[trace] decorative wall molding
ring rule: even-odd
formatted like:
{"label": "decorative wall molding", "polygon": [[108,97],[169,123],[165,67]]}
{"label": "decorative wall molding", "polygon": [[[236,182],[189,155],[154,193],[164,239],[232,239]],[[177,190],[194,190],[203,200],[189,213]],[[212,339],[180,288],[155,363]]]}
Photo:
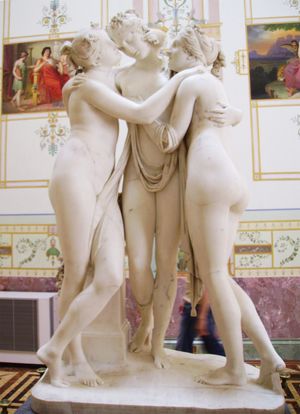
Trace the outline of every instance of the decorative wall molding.
{"label": "decorative wall molding", "polygon": [[300,277],[300,220],[279,221],[275,221],[244,221],[240,222],[238,233],[233,252],[230,261],[229,267],[231,275],[237,277]]}
{"label": "decorative wall molding", "polygon": [[41,138],[40,145],[42,151],[47,148],[49,155],[53,156],[57,155],[59,148],[63,146],[67,140],[70,133],[70,129],[66,125],[62,125],[59,121],[58,114],[53,112],[48,114],[48,124],[42,126],[34,132]]}
{"label": "decorative wall molding", "polygon": [[[299,0],[272,0],[272,7],[267,7],[268,5],[264,7],[265,3],[260,0],[245,0],[245,20],[248,25],[255,24],[272,23],[281,23],[294,21],[299,20]],[[266,12],[261,12],[263,8]]]}
{"label": "decorative wall molding", "polygon": [[287,5],[291,8],[295,9],[299,14],[300,12],[300,1],[298,0],[283,0],[283,4]]}
{"label": "decorative wall molding", "polygon": [[[275,100],[251,100],[251,119],[252,141],[253,177],[253,181],[279,181],[300,180],[300,171],[298,159],[295,155],[299,153],[300,148],[299,131],[299,123],[298,112],[299,104],[298,99],[288,100],[281,99]],[[295,134],[293,128],[293,124],[297,126],[296,139],[291,139]],[[285,163],[286,155],[289,151],[289,163]],[[279,124],[282,129],[282,134],[280,131]],[[291,161],[294,158],[293,166]],[[294,111],[295,115],[291,117]]]}
{"label": "decorative wall molding", "polygon": [[[229,265],[231,276],[242,278],[257,277],[300,277],[300,220],[255,220],[251,221],[241,221],[234,248]],[[56,225],[52,224],[34,224],[31,218],[31,223],[23,224],[0,224],[0,276],[41,277],[54,277],[62,261],[61,250],[57,236]]]}
{"label": "decorative wall molding", "polygon": [[67,13],[68,8],[65,2],[60,2],[60,0],[50,0],[49,5],[47,6],[43,6],[42,11],[43,17],[38,23],[45,27],[49,28],[49,36],[58,37],[59,33],[61,27],[71,20]]}
{"label": "decorative wall molding", "polygon": [[5,224],[0,226],[0,276],[38,277],[56,277],[57,269],[61,266],[62,260],[61,251],[56,233],[56,226],[52,224],[25,224],[23,225]]}
{"label": "decorative wall molding", "polygon": [[[16,115],[2,116],[1,120],[0,139],[0,188],[5,189],[38,188],[47,188],[53,164],[55,157],[68,138],[70,130],[66,113],[63,111],[58,112],[52,112],[45,114],[31,116],[29,113],[22,117]],[[30,157],[24,156],[25,153],[36,154]],[[41,160],[43,159],[42,163],[44,172],[41,171]],[[50,154],[47,161],[44,155]],[[11,169],[13,165],[14,167],[13,178]],[[24,169],[28,175],[22,173]],[[32,172],[29,175],[29,168]],[[43,150],[47,149],[47,153]]]}
{"label": "decorative wall molding", "polygon": [[248,75],[249,73],[248,53],[248,51],[247,50],[239,49],[241,50],[237,50],[234,55],[234,59],[231,63],[235,66],[236,73],[240,75]]}

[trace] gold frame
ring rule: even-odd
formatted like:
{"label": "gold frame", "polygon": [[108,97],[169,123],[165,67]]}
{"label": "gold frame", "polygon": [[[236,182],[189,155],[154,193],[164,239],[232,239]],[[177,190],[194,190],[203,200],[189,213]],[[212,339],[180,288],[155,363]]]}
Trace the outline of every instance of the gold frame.
{"label": "gold frame", "polygon": [[294,19],[294,20],[299,21],[300,17],[298,13],[296,11],[295,15],[283,16],[275,16],[255,17],[253,14],[253,0],[244,0],[245,20],[246,25],[250,25],[268,23],[285,23],[290,21]]}
{"label": "gold frame", "polygon": [[251,100],[251,86],[250,81],[248,39],[248,26],[260,24],[283,23],[299,21],[300,17],[298,15],[290,16],[276,16],[257,17],[253,16],[253,0],[244,0],[244,5],[245,25],[247,49],[245,49],[248,56],[248,73],[249,89],[250,111],[251,138],[252,158],[252,175],[253,181],[291,181],[300,180],[300,171],[280,171],[264,172],[261,162],[262,157],[261,150],[261,133],[260,116],[259,112],[260,108],[270,107],[300,106],[299,100],[294,100],[287,104],[285,99],[274,100],[270,99],[256,100]]}
{"label": "gold frame", "polygon": [[[49,118],[53,112],[53,111],[47,113],[47,115],[34,116],[22,117],[15,117],[15,114],[11,115],[2,115],[0,122],[0,185],[0,189],[11,189],[18,188],[16,189],[33,188],[48,188],[49,182],[49,178],[44,179],[24,180],[21,179],[17,180],[11,180],[7,179],[7,165],[8,151],[7,147],[8,137],[8,131],[7,124],[10,122],[26,121],[39,120],[46,119],[49,123]],[[66,111],[61,111],[57,113],[58,119],[67,119]]]}

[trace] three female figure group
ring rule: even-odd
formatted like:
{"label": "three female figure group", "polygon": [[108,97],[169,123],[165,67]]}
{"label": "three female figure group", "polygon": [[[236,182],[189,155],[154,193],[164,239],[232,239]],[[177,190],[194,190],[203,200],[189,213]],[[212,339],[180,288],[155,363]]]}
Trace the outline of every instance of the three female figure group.
{"label": "three female figure group", "polygon": [[[166,83],[157,72],[156,83],[152,80],[145,92],[149,95],[158,89],[158,91],[140,104],[127,100],[117,94],[115,79],[119,80],[119,89],[129,97],[146,99],[134,89],[134,83],[126,83],[130,69],[118,74],[110,68],[119,61],[119,51],[105,33],[90,31],[77,36],[67,51],[75,64],[86,68],[87,79],[81,87],[69,93],[66,87],[65,102],[72,126],[71,138],[57,159],[50,188],[50,197],[55,210],[65,265],[65,276],[63,284],[61,313],[62,321],[51,340],[39,350],[38,355],[49,368],[52,383],[59,386],[66,385],[61,369],[63,351],[68,347],[74,368],[80,381],[88,385],[97,385],[102,381],[90,368],[81,347],[80,333],[101,311],[122,282],[123,250],[122,222],[116,199],[112,198],[102,205],[100,245],[93,247],[94,217],[96,208],[114,167],[114,152],[118,136],[117,118],[128,120],[131,143],[133,150],[125,174],[125,228],[129,252],[133,251],[132,257],[137,254],[130,235],[134,230],[136,239],[143,246],[141,264],[150,261],[149,252],[155,232],[157,247],[157,259],[163,256],[162,265],[172,262],[173,256],[163,255],[170,248],[176,256],[179,234],[179,201],[177,157],[160,154],[155,163],[155,155],[159,149],[167,154],[175,151],[185,136],[188,144],[187,173],[185,200],[186,217],[199,272],[208,292],[212,308],[226,353],[226,365],[219,370],[209,373],[198,380],[210,384],[244,384],[246,380],[242,346],[241,325],[256,347],[262,358],[260,382],[268,382],[276,370],[283,367],[284,363],[276,353],[249,297],[227,274],[227,262],[234,240],[239,218],[246,205],[245,190],[239,175],[223,147],[220,125],[236,123],[235,115],[228,110],[228,103],[221,81],[209,72],[220,53],[218,44],[195,28],[187,28],[180,33],[170,49],[169,58],[170,69],[179,73]],[[162,273],[153,287],[151,280],[148,296],[138,300],[141,310],[145,306],[144,323],[135,339],[133,351],[143,345],[149,336],[152,328],[152,293],[154,308],[154,339],[152,343],[152,353],[156,366],[164,368],[166,360],[162,350],[167,316],[158,317],[162,311],[171,312],[174,294],[175,260],[174,256],[174,270],[166,267],[168,281],[164,283]],[[145,53],[137,50],[138,43],[137,32],[131,32],[120,47],[140,58],[133,67],[139,88],[140,77],[148,63],[158,58],[156,53]],[[135,125],[153,123],[169,104],[179,85],[171,114],[165,113],[162,122],[152,124],[140,134]],[[169,222],[169,216],[177,224],[174,240],[170,240],[164,221]],[[94,271],[92,283],[85,288],[85,275],[90,264]],[[150,45],[157,44],[156,38],[144,33]],[[137,280],[134,289],[139,296],[141,287]],[[153,293],[160,285],[162,290],[156,299]],[[223,110],[213,110],[221,103]],[[143,168],[143,160],[148,168],[146,172]],[[167,306],[162,302],[168,298]]]}

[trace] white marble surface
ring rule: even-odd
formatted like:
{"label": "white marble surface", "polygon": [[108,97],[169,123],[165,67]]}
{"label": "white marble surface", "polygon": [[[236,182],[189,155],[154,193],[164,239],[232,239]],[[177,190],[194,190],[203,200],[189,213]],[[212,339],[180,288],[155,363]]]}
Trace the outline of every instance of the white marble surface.
{"label": "white marble surface", "polygon": [[224,364],[224,357],[209,355],[194,355],[176,351],[166,350],[171,363],[171,369],[156,369],[149,354],[128,354],[128,365],[114,372],[108,367],[103,369],[99,374],[104,380],[104,385],[94,388],[90,388],[73,382],[69,388],[58,388],[50,384],[47,373],[32,390],[32,409],[39,414],[121,414],[166,414],[175,413],[182,414],[193,413],[197,414],[212,413],[232,414],[275,413],[284,413],[284,397],[272,391],[256,385],[254,381],[258,374],[258,370],[250,365],[246,365],[248,380],[247,384],[241,387],[233,386],[213,386],[199,384],[194,381],[195,376],[210,369],[217,368]]}

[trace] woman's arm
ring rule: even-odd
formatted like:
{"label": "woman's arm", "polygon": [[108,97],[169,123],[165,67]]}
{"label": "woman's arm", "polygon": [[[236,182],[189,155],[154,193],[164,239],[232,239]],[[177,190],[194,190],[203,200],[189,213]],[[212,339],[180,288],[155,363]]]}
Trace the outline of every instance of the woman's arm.
{"label": "woman's arm", "polygon": [[230,105],[225,105],[221,103],[218,103],[216,107],[212,110],[204,112],[206,113],[205,118],[213,122],[216,126],[221,128],[227,126],[235,126],[241,121],[242,117],[242,111]]}
{"label": "woman's arm", "polygon": [[153,122],[164,111],[171,101],[181,81],[188,76],[196,73],[200,73],[203,71],[198,67],[181,72],[168,81],[166,85],[146,100],[140,104],[129,100],[119,95],[103,84],[89,79],[85,82],[81,88],[83,98],[90,104],[111,116],[122,119],[135,124],[148,124]]}
{"label": "woman's arm", "polygon": [[45,65],[46,62],[42,59],[39,59],[36,63],[34,68],[33,70],[34,72],[38,72],[41,68],[41,67]]}
{"label": "woman's arm", "polygon": [[[171,117],[168,125],[160,126],[158,132],[161,150],[168,153],[172,152],[179,146],[189,127],[193,114],[195,101],[199,97],[208,95],[214,92],[215,84],[210,82],[209,77],[193,76],[183,81],[177,91]],[[242,112],[236,108],[219,103],[216,108],[205,112],[203,117],[211,121],[213,126],[218,127],[224,127],[230,125],[234,126],[239,123],[242,117]]]}
{"label": "woman's arm", "polygon": [[13,73],[12,71],[14,77],[19,80],[22,80],[22,77],[19,76],[17,72],[18,62],[15,62],[13,69]]}
{"label": "woman's arm", "polygon": [[164,152],[172,152],[179,146],[187,131],[191,121],[194,109],[195,100],[200,96],[201,93],[205,93],[206,82],[207,81],[198,76],[192,76],[189,78],[184,80],[179,87],[177,91],[173,108],[169,123],[166,125],[161,124],[158,128],[157,132],[160,137],[161,145],[161,150]]}

